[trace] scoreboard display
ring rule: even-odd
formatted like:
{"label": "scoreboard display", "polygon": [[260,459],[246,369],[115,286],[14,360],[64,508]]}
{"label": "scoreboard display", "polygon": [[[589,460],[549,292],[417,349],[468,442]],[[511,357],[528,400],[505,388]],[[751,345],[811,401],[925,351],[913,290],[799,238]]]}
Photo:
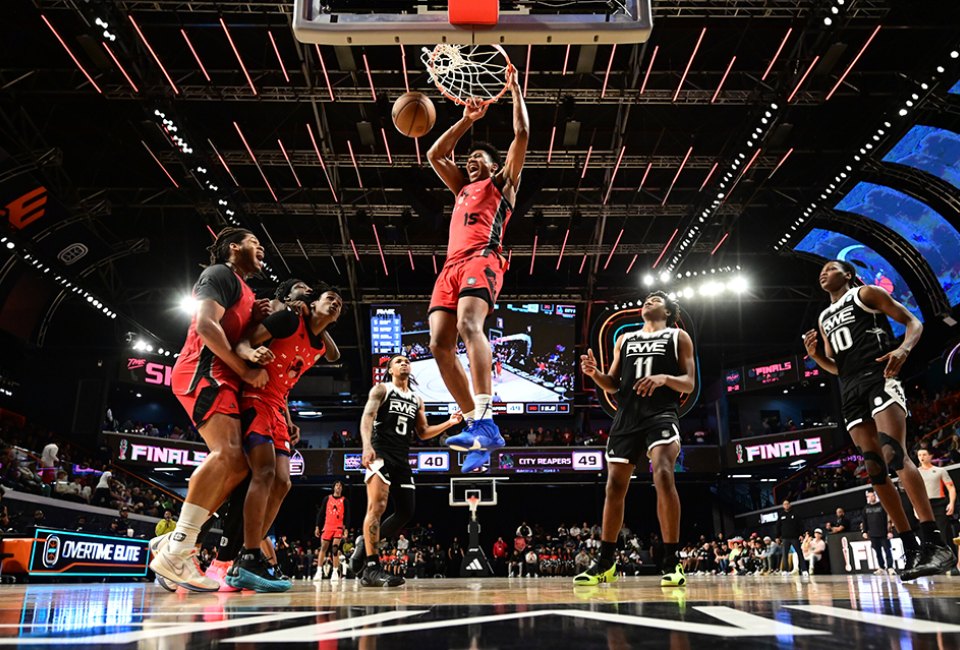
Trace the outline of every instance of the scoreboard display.
{"label": "scoreboard display", "polygon": [[799,379],[797,368],[797,360],[795,356],[791,356],[757,365],[745,367],[745,383],[746,389],[756,389],[774,385],[796,383]]}

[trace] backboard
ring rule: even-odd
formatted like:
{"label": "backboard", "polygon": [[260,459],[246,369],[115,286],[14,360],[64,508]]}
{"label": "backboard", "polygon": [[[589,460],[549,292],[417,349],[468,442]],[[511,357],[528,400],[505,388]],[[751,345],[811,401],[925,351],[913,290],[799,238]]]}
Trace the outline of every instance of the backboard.
{"label": "backboard", "polygon": [[491,27],[455,27],[449,23],[446,1],[434,0],[294,0],[293,29],[296,38],[301,42],[341,46],[402,44],[433,45],[440,43],[517,45],[536,44],[601,44],[646,42],[652,28],[651,0],[581,0],[570,2],[533,2],[529,0],[501,0],[498,23]]}
{"label": "backboard", "polygon": [[478,506],[492,506],[498,504],[497,491],[497,481],[507,480],[501,477],[495,478],[468,477],[470,478],[450,478],[449,506],[458,507],[469,507],[469,501],[470,497],[479,498]]}

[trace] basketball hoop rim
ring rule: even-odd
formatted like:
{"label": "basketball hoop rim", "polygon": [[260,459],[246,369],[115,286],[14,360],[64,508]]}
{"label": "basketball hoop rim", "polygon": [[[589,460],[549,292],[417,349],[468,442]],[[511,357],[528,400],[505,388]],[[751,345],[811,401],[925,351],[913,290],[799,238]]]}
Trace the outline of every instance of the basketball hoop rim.
{"label": "basketball hoop rim", "polygon": [[[466,106],[466,101],[452,95],[437,81],[437,77],[431,73],[434,78],[434,84],[442,96],[456,104],[462,106]],[[489,105],[498,101],[505,93],[508,87],[508,84],[505,78],[503,87],[496,96],[481,101],[480,105]],[[508,68],[512,63],[505,50],[498,44],[489,45],[502,55],[506,62]],[[430,66],[432,70],[434,60],[437,54],[437,49],[444,44],[439,44],[431,51],[430,60]]]}

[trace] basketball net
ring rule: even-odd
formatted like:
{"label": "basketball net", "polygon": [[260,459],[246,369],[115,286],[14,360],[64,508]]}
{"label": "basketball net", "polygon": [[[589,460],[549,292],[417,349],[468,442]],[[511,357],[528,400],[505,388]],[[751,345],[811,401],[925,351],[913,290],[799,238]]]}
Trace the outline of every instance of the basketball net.
{"label": "basketball net", "polygon": [[475,519],[477,510],[479,505],[480,499],[476,497],[468,497],[467,500],[470,512],[473,519]]}
{"label": "basketball net", "polygon": [[444,97],[457,104],[465,105],[470,98],[479,100],[481,104],[490,104],[496,102],[507,90],[506,71],[510,61],[504,49],[498,45],[465,45],[444,43],[436,46],[431,50],[424,46],[421,58],[427,69],[430,78]]}

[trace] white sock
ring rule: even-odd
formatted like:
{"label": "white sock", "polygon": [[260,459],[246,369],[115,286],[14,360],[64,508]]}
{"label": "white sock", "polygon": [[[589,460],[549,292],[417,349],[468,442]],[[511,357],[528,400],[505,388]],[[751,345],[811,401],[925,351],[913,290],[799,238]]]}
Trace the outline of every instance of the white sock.
{"label": "white sock", "polygon": [[491,404],[492,396],[488,394],[478,394],[474,396],[475,409],[474,414],[475,419],[493,419],[493,410]]}
{"label": "white sock", "polygon": [[464,412],[463,415],[464,420],[469,423],[473,421],[475,417],[476,410],[475,409],[468,412]]}
{"label": "white sock", "polygon": [[175,553],[191,551],[194,547],[198,536],[202,527],[210,517],[209,511],[205,508],[185,502],[182,507],[180,516],[175,529],[170,538],[168,549]]}

